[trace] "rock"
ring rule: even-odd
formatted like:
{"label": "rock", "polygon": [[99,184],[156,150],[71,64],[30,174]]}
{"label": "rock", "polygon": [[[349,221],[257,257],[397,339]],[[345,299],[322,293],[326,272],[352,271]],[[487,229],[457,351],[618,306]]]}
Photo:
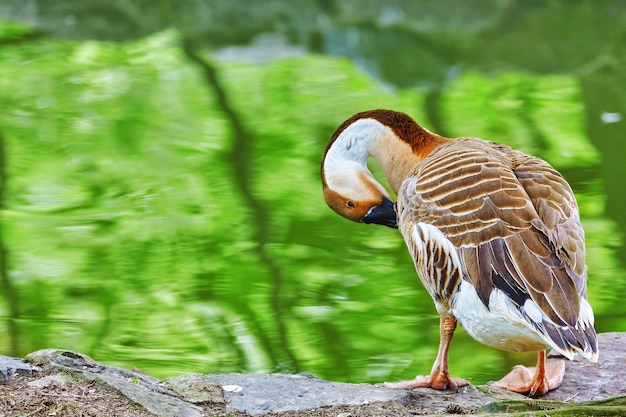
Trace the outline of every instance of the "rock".
{"label": "rock", "polygon": [[[494,393],[490,390],[470,385],[459,388],[458,393],[451,390],[442,391],[438,391],[428,388],[419,388],[411,391],[413,396],[413,401],[421,405],[427,410],[429,414],[433,411],[441,414],[472,414],[475,410],[485,406],[493,402],[500,401],[504,398],[508,398],[509,392],[505,392],[501,397],[500,391]],[[513,394],[522,398],[526,397]],[[463,412],[459,413],[458,410],[463,410]]]}
{"label": "rock", "polygon": [[[489,386],[469,386],[461,388],[458,392],[433,390],[425,388],[408,391],[391,389],[369,384],[352,384],[324,381],[311,374],[211,374],[207,375],[193,374],[171,378],[162,382],[137,370],[124,370],[99,363],[85,355],[65,350],[48,349],[32,353],[26,357],[38,366],[31,365],[20,359],[0,356],[0,382],[7,382],[16,372],[31,375],[40,367],[46,370],[46,376],[26,382],[24,386],[29,389],[54,392],[55,388],[66,392],[68,383],[76,383],[72,376],[98,382],[113,389],[157,416],[170,417],[193,417],[229,413],[239,416],[305,412],[312,410],[310,415],[326,415],[322,410],[330,411],[334,417],[347,417],[359,415],[360,411],[367,409],[366,415],[451,414],[530,412],[545,410],[572,415],[625,415],[623,403],[626,398],[626,389],[621,382],[626,369],[626,333],[606,333],[599,335],[600,355],[599,363],[593,364],[586,360],[567,362],[565,378],[560,388],[550,392],[540,400],[532,400],[520,395]],[[585,403],[589,400],[607,400],[600,403]],[[85,396],[84,401],[89,401],[89,396]]]}
{"label": "rock", "polygon": [[59,365],[72,367],[81,366],[96,366],[99,364],[86,355],[66,350],[56,349],[44,349],[28,354],[25,359],[32,363],[42,365],[53,363]]}
{"label": "rock", "polygon": [[613,397],[626,396],[626,386],[623,382],[626,371],[626,352],[624,348],[626,344],[626,333],[603,333],[598,335],[599,355],[599,362],[595,364],[583,359],[576,361],[566,361],[566,371],[561,387],[545,395],[542,399],[548,400],[581,402],[591,400],[599,400]]}
{"label": "rock", "polygon": [[295,412],[336,405],[358,405],[367,404],[378,401],[392,401],[407,405],[411,397],[410,391],[395,390],[364,384],[353,384],[324,381],[307,375],[271,374],[212,374],[207,377],[222,386],[238,386],[242,389],[224,390],[224,396],[228,402],[226,411],[240,411],[255,415],[270,413]]}
{"label": "rock", "polygon": [[204,403],[221,404],[226,403],[222,390],[230,391],[227,386],[222,387],[218,384],[212,381],[208,375],[194,374],[190,374],[167,379],[162,383],[167,387],[171,389],[181,396],[186,401],[196,404]]}
{"label": "rock", "polygon": [[28,382],[27,385],[30,387],[39,389],[48,388],[62,388],[68,385],[72,382],[70,378],[64,375],[60,374],[54,374],[56,375],[51,375]]}
{"label": "rock", "polygon": [[105,374],[103,375],[96,375],[96,379],[119,391],[128,398],[144,407],[149,411],[161,417],[202,417],[202,408],[196,406],[186,402],[174,396],[167,394],[153,386],[143,384],[137,380],[132,380],[123,379],[110,375]]}
{"label": "rock", "polygon": [[54,349],[46,349],[27,355],[28,359],[48,369],[53,369],[74,374],[87,380],[100,382],[120,392],[134,402],[141,405],[149,411],[161,417],[201,417],[202,409],[177,397],[176,393],[161,384],[159,380],[141,372],[125,370],[101,364],[85,355],[70,351]]}
{"label": "rock", "polygon": [[11,378],[15,373],[19,373],[28,375],[32,375],[33,367],[27,363],[22,359],[0,356],[0,383],[4,384],[8,383]]}

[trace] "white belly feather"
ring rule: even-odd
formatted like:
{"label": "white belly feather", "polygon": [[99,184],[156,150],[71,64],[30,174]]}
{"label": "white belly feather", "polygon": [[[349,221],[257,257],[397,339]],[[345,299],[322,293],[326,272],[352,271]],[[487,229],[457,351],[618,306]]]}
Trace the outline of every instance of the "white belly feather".
{"label": "white belly feather", "polygon": [[490,310],[483,304],[473,286],[463,279],[451,303],[451,311],[467,332],[476,340],[486,345],[503,350],[519,352],[540,351],[549,347],[545,340],[526,322],[513,304],[503,292],[494,288],[491,293],[489,301]]}

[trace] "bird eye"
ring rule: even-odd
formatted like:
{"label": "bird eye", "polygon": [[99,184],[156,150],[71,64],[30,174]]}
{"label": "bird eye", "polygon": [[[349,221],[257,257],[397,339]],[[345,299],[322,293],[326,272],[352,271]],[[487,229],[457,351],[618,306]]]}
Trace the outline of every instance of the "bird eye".
{"label": "bird eye", "polygon": [[352,200],[348,200],[350,201],[347,201],[346,205],[351,208],[355,208],[356,206],[356,205]]}

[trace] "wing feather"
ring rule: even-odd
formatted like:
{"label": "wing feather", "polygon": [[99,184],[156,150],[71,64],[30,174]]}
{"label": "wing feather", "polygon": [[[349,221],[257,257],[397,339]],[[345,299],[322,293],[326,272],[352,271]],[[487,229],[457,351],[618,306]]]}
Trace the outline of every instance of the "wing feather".
{"label": "wing feather", "polygon": [[[502,145],[466,137],[444,145],[432,152],[403,184],[398,197],[398,210],[400,214],[400,229],[407,240],[406,228],[401,223],[408,220],[414,225],[420,223],[433,225],[456,247],[463,271],[463,277],[473,285],[483,303],[488,307],[490,294],[496,288],[507,294],[523,315],[526,300],[534,302],[545,316],[544,322],[535,322],[528,315],[526,320],[563,352],[570,347],[587,352],[597,352],[593,326],[582,326],[589,319],[581,316],[581,299],[586,298],[586,276],[584,236],[573,192],[563,177],[546,162]],[[447,257],[437,253],[433,261],[439,268]]]}

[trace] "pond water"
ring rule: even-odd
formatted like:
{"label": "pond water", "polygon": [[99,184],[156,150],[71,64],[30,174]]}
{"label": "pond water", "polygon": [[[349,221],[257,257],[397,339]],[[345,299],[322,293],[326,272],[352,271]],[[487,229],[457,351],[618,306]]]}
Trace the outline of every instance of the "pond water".
{"label": "pond water", "polygon": [[[418,87],[390,89],[344,59],[307,55],[257,64],[223,60],[215,61],[221,85],[208,85],[195,65],[181,55],[175,33],[166,32],[123,46],[101,43],[48,40],[0,51],[4,100],[0,100],[0,139],[6,152],[1,164],[4,181],[0,197],[2,292],[0,306],[0,354],[20,356],[49,346],[79,351],[107,364],[137,368],[161,378],[194,372],[310,372],[324,379],[357,382],[395,381],[429,373],[438,348],[439,320],[430,298],[421,285],[399,232],[388,228],[350,223],[331,212],[322,200],[319,163],[330,135],[343,120],[363,109],[385,107],[405,111],[432,129],[427,109],[432,91]],[[597,332],[626,331],[624,231],[626,220],[623,177],[616,176],[623,159],[605,151],[624,138],[607,135],[608,144],[594,141],[595,129],[614,126],[585,104],[587,85],[572,75],[544,75],[510,71],[487,75],[467,70],[451,81],[437,94],[441,120],[450,136],[472,135],[503,142],[546,159],[565,174],[576,192],[587,237],[590,301],[595,310]],[[449,356],[452,374],[480,383],[499,378],[517,363],[534,364],[535,355],[501,352],[476,343],[459,327]],[[218,89],[225,91],[236,121],[216,98]]]}

